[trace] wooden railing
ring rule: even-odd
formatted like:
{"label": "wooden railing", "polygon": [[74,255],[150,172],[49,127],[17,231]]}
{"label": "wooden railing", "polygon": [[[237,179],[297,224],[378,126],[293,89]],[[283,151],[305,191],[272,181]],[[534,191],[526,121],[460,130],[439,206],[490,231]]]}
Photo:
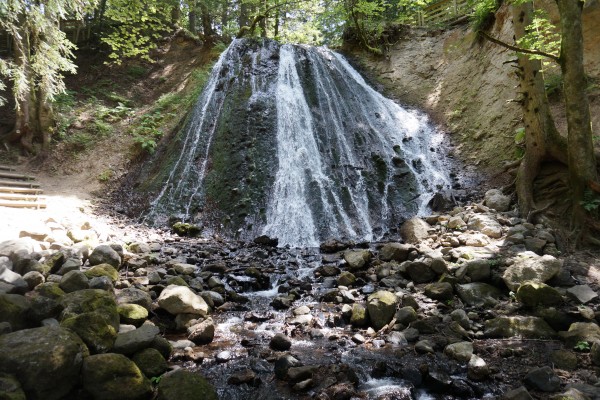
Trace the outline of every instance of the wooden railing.
{"label": "wooden railing", "polygon": [[[81,44],[86,42],[89,40],[91,32],[91,25],[82,20],[76,20],[62,20],[60,23],[60,28],[66,35],[68,40],[75,44]],[[6,31],[0,31],[0,54],[10,54],[12,51],[12,38]]]}
{"label": "wooden railing", "polygon": [[442,0],[425,7],[424,7],[422,11],[418,12],[415,18],[417,26],[437,25],[449,22],[454,20],[469,13],[471,10],[467,0]]}

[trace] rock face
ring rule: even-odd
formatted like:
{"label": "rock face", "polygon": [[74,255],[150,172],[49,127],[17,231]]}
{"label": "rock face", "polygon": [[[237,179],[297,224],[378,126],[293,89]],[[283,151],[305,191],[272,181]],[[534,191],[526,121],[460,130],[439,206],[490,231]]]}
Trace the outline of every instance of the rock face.
{"label": "rock face", "polygon": [[545,255],[541,257],[536,257],[519,258],[511,265],[506,269],[503,275],[503,279],[508,288],[513,291],[517,290],[521,284],[527,281],[531,281],[544,283],[559,273],[563,262],[550,255]]}
{"label": "rock face", "polygon": [[168,285],[161,293],[158,299],[159,306],[174,315],[186,313],[189,314],[195,314],[205,317],[208,313],[208,305],[202,297],[196,294],[190,289],[188,287],[175,285]]}
{"label": "rock face", "polygon": [[92,395],[93,399],[98,400],[141,400],[149,398],[152,391],[152,386],[149,381],[142,373],[135,363],[121,354],[107,353],[87,357],[83,362],[82,375],[83,388]]}
{"label": "rock face", "polygon": [[84,359],[88,354],[88,350],[78,336],[68,330],[58,327],[43,327],[24,330],[0,336],[0,372],[10,373],[15,375],[21,384],[28,399],[37,400],[53,400],[60,399],[67,395],[78,382],[80,370]]}
{"label": "rock face", "polygon": [[213,386],[203,377],[198,373],[194,373],[184,370],[176,370],[163,376],[158,386],[158,400],[218,400],[217,394]]}

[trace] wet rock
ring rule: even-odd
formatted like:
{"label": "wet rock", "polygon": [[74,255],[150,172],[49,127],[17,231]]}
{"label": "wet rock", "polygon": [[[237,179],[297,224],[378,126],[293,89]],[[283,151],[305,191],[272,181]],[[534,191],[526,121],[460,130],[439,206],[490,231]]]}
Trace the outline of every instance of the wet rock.
{"label": "wet rock", "polygon": [[146,348],[133,355],[132,360],[138,367],[143,374],[148,378],[157,377],[161,375],[168,370],[168,365],[162,354],[157,350],[153,348]]}
{"label": "wet rock", "polygon": [[159,383],[157,400],[219,400],[215,388],[201,375],[197,372],[192,372],[181,369],[163,375]]}
{"label": "wet rock", "polygon": [[24,330],[0,336],[0,372],[15,374],[29,400],[55,400],[60,399],[67,395],[79,380],[79,374],[83,360],[88,354],[87,349],[81,340],[73,333],[65,329],[57,327],[43,327]]}
{"label": "wet rock", "polygon": [[523,381],[526,386],[533,389],[538,390],[545,392],[554,392],[560,389],[561,382],[557,375],[556,376],[551,368],[547,366],[543,366],[545,367],[531,369],[524,378]]}
{"label": "wet rock", "polygon": [[491,275],[491,271],[490,262],[484,259],[478,259],[466,263],[466,275],[470,278],[471,282],[480,282],[489,280]]}
{"label": "wet rock", "polygon": [[449,344],[444,350],[445,354],[454,359],[461,362],[469,362],[473,353],[473,344],[470,342],[456,342],[458,343]]}
{"label": "wet rock", "polygon": [[515,389],[513,389],[507,392],[502,396],[502,400],[533,400],[533,397],[532,397],[524,386],[522,386]]}
{"label": "wet rock", "polygon": [[194,293],[191,289],[183,286],[168,285],[161,293],[158,299],[158,305],[173,315],[184,313],[197,314],[204,317],[208,314],[208,306],[203,298]]}
{"label": "wet rock", "polygon": [[59,285],[60,288],[67,293],[85,289],[89,288],[89,280],[87,276],[82,272],[77,270],[73,270],[65,274],[62,278]]}
{"label": "wet rock", "polygon": [[285,379],[287,376],[288,370],[293,367],[297,367],[301,365],[300,361],[288,354],[279,357],[275,363],[274,368],[274,373],[278,379]]}
{"label": "wet rock", "polygon": [[305,315],[310,314],[310,308],[307,306],[302,306],[297,308],[292,311],[295,316]]}
{"label": "wet rock", "polygon": [[346,271],[345,271],[343,272],[342,272],[337,281],[338,285],[349,287],[352,287],[356,281],[356,279],[355,275],[350,272]]}
{"label": "wet rock", "polygon": [[419,243],[425,239],[429,236],[429,232],[428,232],[431,227],[428,223],[417,217],[415,217],[403,223],[400,229],[400,234],[404,241],[408,243],[415,244]]}
{"label": "wet rock", "polygon": [[318,366],[314,365],[307,366],[294,366],[290,367],[287,371],[287,377],[290,382],[294,383],[303,381],[309,379],[313,378],[314,373],[318,370]]}
{"label": "wet rock", "polygon": [[524,316],[513,316],[511,317],[503,316],[486,321],[484,335],[487,337],[507,337],[520,336],[524,338],[534,339],[545,338],[553,338],[557,336],[556,332],[541,318]]}
{"label": "wet rock", "polygon": [[354,250],[352,251],[346,251],[343,257],[347,264],[349,270],[359,270],[364,268],[371,261],[372,255],[369,250]]}
{"label": "wet rock", "polygon": [[117,308],[120,318],[120,322],[124,324],[129,324],[133,325],[137,327],[141,326],[148,317],[148,310],[141,306],[137,304],[118,304]]}
{"label": "wet rock", "polygon": [[532,281],[544,283],[559,273],[563,262],[550,255],[546,255],[539,257],[518,257],[515,262],[506,269],[503,275],[503,279],[508,288],[513,291],[517,290],[521,284],[527,281]]}
{"label": "wet rock", "polygon": [[597,293],[587,285],[578,285],[570,288],[566,291],[568,296],[582,304],[585,304],[598,297],[598,293]]}
{"label": "wet rock", "polygon": [[331,265],[324,265],[320,267],[319,267],[316,272],[318,272],[321,276],[326,277],[332,277],[337,275],[341,273],[340,269],[335,266]]}
{"label": "wet rock", "polygon": [[488,307],[496,305],[502,294],[500,290],[493,286],[482,282],[468,283],[470,284],[457,285],[455,286],[458,295],[462,301],[471,306],[482,307]]}
{"label": "wet rock", "polygon": [[436,278],[437,274],[431,269],[430,265],[420,261],[416,261],[412,262],[406,262],[402,264],[406,268],[406,272],[409,276],[412,281],[417,284],[429,282]]}
{"label": "wet rock", "polygon": [[273,349],[277,351],[285,351],[290,349],[292,344],[292,341],[285,335],[281,333],[276,333],[278,334],[274,335],[270,341],[269,346]]}
{"label": "wet rock", "polygon": [[543,254],[543,250],[547,242],[544,240],[540,238],[534,237],[530,237],[532,238],[525,238],[524,240],[525,248],[528,250],[540,255]]}
{"label": "wet rock", "polygon": [[335,239],[329,239],[321,244],[320,247],[321,252],[326,253],[333,253],[347,249],[350,246],[346,243],[341,242]]}
{"label": "wet rock", "polygon": [[467,375],[468,378],[475,381],[485,380],[490,374],[489,368],[485,361],[480,357],[476,355],[472,355],[472,356],[468,364]]}
{"label": "wet rock", "polygon": [[104,263],[103,264],[99,264],[92,267],[86,271],[85,270],[85,275],[90,279],[97,277],[107,277],[114,283],[119,279],[118,271],[114,267],[108,264]]}
{"label": "wet rock", "polygon": [[114,291],[114,287],[113,282],[109,277],[105,276],[98,276],[100,277],[95,277],[90,279],[89,281],[89,285],[90,289],[98,289],[103,290],[108,292],[112,292]]}
{"label": "wet rock", "polygon": [[173,347],[169,341],[165,338],[159,335],[157,335],[154,339],[150,346],[150,347],[155,349],[158,350],[165,359],[169,359],[173,351]]}
{"label": "wet rock", "polygon": [[407,260],[409,255],[410,251],[414,250],[414,247],[410,245],[398,243],[387,243],[380,249],[379,254],[379,258],[383,261],[393,261],[402,262]]}
{"label": "wet rock", "polygon": [[96,400],[134,400],[148,398],[152,392],[152,386],[149,381],[142,373],[135,363],[126,357],[120,354],[109,353],[90,356],[85,359],[83,363],[82,374],[82,382],[85,389]]}
{"label": "wet rock", "polygon": [[367,309],[364,304],[352,304],[350,322],[353,326],[360,327],[364,327],[368,325],[369,321],[369,317]]}
{"label": "wet rock", "polygon": [[159,327],[149,324],[145,324],[140,327],[132,331],[124,332],[117,335],[114,345],[114,352],[126,355],[131,355],[150,346],[156,336],[159,332]]}
{"label": "wet rock", "polygon": [[228,378],[227,383],[235,385],[247,384],[251,386],[258,386],[260,383],[260,378],[258,378],[255,372],[250,369],[244,369],[244,370],[233,374]]}
{"label": "wet rock", "polygon": [[410,324],[412,322],[417,320],[417,312],[411,307],[407,306],[399,309],[395,314],[395,318],[397,322],[406,326]]}
{"label": "wet rock", "polygon": [[16,294],[0,294],[0,322],[9,322],[13,330],[21,330],[30,327],[30,322],[27,317],[29,311],[31,306],[30,301],[24,296]]}
{"label": "wet rock", "polygon": [[562,296],[557,290],[543,283],[532,281],[522,283],[516,293],[516,298],[527,307],[548,306],[558,305],[562,303]]}
{"label": "wet rock", "polygon": [[489,215],[483,214],[475,214],[469,218],[468,225],[468,229],[478,231],[482,233],[491,238],[495,238],[497,239],[502,237],[502,228],[496,219]]}
{"label": "wet rock", "polygon": [[453,299],[453,288],[451,284],[447,282],[436,282],[430,284],[426,286],[424,292],[426,296],[432,299],[436,300],[445,301]]}
{"label": "wet rock", "polygon": [[583,322],[577,322],[572,324],[567,332],[560,332],[559,334],[565,342],[565,343],[568,348],[572,348],[579,342],[584,341],[590,343],[600,342],[600,328],[597,324],[590,322],[589,323]]}
{"label": "wet rock", "polygon": [[486,206],[499,212],[504,212],[509,210],[511,200],[509,196],[504,195],[500,190],[496,189],[490,189],[485,193],[484,198],[484,203]]}
{"label": "wet rock", "polygon": [[421,340],[416,343],[414,348],[416,352],[421,353],[435,353],[434,347],[434,343],[431,341],[427,339],[423,340]]}
{"label": "wet rock", "polygon": [[462,309],[456,309],[451,312],[450,315],[453,321],[457,322],[462,328],[466,329],[470,329],[471,323],[471,322],[465,311]]}
{"label": "wet rock", "polygon": [[225,363],[231,360],[232,358],[232,354],[230,351],[224,350],[226,351],[220,351],[215,357],[215,361],[218,363]]}
{"label": "wet rock", "polygon": [[89,257],[89,262],[91,266],[103,264],[108,264],[117,269],[118,269],[121,263],[121,257],[118,252],[109,245],[98,245],[92,252]]}
{"label": "wet rock", "polygon": [[278,239],[276,238],[272,238],[268,236],[264,235],[257,237],[253,240],[254,242],[255,243],[260,245],[273,247],[277,247],[278,243]]}
{"label": "wet rock", "polygon": [[381,329],[393,319],[399,300],[395,294],[387,291],[378,291],[367,298],[367,308],[371,324],[375,330]]}
{"label": "wet rock", "polygon": [[354,334],[351,339],[354,343],[358,344],[362,344],[366,342],[366,340],[364,336],[358,333]]}
{"label": "wet rock", "polygon": [[187,332],[188,334],[188,339],[192,341],[198,345],[202,345],[210,343],[213,341],[215,333],[215,326],[213,320],[209,318],[188,328]]}

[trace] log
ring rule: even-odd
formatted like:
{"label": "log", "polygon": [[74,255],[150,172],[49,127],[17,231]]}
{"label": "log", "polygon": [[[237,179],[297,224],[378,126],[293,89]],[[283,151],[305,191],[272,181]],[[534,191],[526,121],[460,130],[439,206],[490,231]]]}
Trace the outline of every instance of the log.
{"label": "log", "polygon": [[3,171],[15,171],[17,170],[13,167],[4,165],[0,165],[0,170]]}
{"label": "log", "polygon": [[0,186],[0,193],[17,193],[30,194],[34,194],[34,195],[43,193],[43,190],[38,188],[15,187],[4,186]]}
{"label": "log", "polygon": [[19,208],[30,208],[41,209],[46,208],[46,204],[37,202],[20,201],[0,200],[0,207]]}
{"label": "log", "polygon": [[14,200],[33,201],[44,200],[44,202],[46,198],[41,196],[28,194],[22,194],[4,193],[0,193],[0,200]]}
{"label": "log", "polygon": [[28,181],[35,180],[35,177],[19,174],[8,172],[6,172],[0,171],[0,178],[9,179],[13,179],[17,180]]}
{"label": "log", "polygon": [[32,188],[38,188],[41,186],[37,183],[29,182],[18,181],[4,180],[0,179],[0,186],[8,187],[15,186],[13,187]]}

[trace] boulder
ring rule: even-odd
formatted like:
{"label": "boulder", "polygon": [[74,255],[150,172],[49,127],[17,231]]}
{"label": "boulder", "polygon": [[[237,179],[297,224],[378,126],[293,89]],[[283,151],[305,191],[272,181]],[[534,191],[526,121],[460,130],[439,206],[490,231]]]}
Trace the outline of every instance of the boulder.
{"label": "boulder", "polygon": [[358,270],[362,269],[367,266],[373,256],[369,250],[353,250],[351,251],[346,251],[343,256],[350,270]]}
{"label": "boulder", "polygon": [[279,351],[285,351],[290,349],[292,344],[292,341],[285,335],[281,333],[278,333],[272,337],[270,341],[269,346],[273,349]]}
{"label": "boulder", "polygon": [[193,325],[187,329],[188,339],[192,341],[198,345],[202,345],[210,343],[213,341],[215,333],[215,326],[213,320],[209,318],[199,323]]}
{"label": "boulder", "polygon": [[467,276],[471,279],[471,282],[477,282],[486,281],[490,279],[491,273],[491,268],[489,260],[481,259],[477,259],[466,263],[466,272]]}
{"label": "boulder", "polygon": [[356,303],[352,305],[351,313],[350,322],[353,326],[360,327],[366,327],[369,321],[367,308],[362,304]]}
{"label": "boulder", "polygon": [[133,253],[140,254],[150,253],[151,249],[149,245],[143,242],[132,242],[128,247],[129,251]]}
{"label": "boulder", "polygon": [[392,320],[395,314],[399,301],[398,297],[393,293],[386,291],[379,291],[370,295],[367,300],[367,308],[371,324],[376,331],[382,328]]}
{"label": "boulder", "polygon": [[485,326],[484,335],[491,338],[502,337],[511,337],[518,336],[529,339],[554,338],[558,335],[543,319],[537,317],[523,316],[514,316],[512,317],[502,316],[485,321]]}
{"label": "boulder", "polygon": [[412,244],[416,244],[426,239],[429,235],[428,230],[432,228],[428,223],[417,217],[415,217],[403,223],[400,229],[400,234],[404,241]]}
{"label": "boulder", "polygon": [[356,281],[356,279],[355,275],[348,271],[343,271],[340,275],[337,280],[337,284],[339,285],[348,287],[352,287]]}
{"label": "boulder", "polygon": [[561,304],[563,300],[561,294],[554,288],[543,283],[532,281],[522,283],[516,293],[516,299],[525,305],[525,306],[533,308],[539,306],[552,306]]}
{"label": "boulder", "polygon": [[485,193],[484,198],[484,203],[486,206],[499,212],[504,212],[509,210],[511,201],[510,196],[503,195],[500,190],[496,189],[490,189]]}
{"label": "boulder", "polygon": [[133,361],[147,378],[158,377],[168,370],[168,366],[167,362],[160,352],[153,348],[147,348],[136,353],[132,358]]}
{"label": "boulder", "polygon": [[31,306],[30,301],[24,296],[16,294],[0,294],[0,322],[9,322],[13,330],[21,330],[30,327],[30,322],[27,317],[28,316],[28,312]]}
{"label": "boulder", "polygon": [[197,372],[192,372],[181,369],[163,375],[158,386],[158,393],[157,400],[219,400],[215,388],[201,375]]}
{"label": "boulder", "polygon": [[577,285],[567,289],[567,296],[577,301],[582,304],[584,304],[598,297],[598,293],[595,292],[592,288],[587,285]]}
{"label": "boulder", "polygon": [[475,282],[455,286],[458,295],[462,301],[471,306],[482,307],[488,307],[496,305],[502,294],[500,290],[493,286],[482,282]]}
{"label": "boulder", "polygon": [[117,334],[117,329],[111,324],[110,317],[105,316],[102,312],[88,312],[79,314],[63,319],[60,325],[65,328],[75,332],[84,342],[93,354],[109,352],[113,347]]}
{"label": "boulder", "polygon": [[119,354],[109,353],[89,356],[84,361],[81,376],[84,389],[91,395],[94,400],[139,400],[151,398],[152,390],[152,386],[150,382],[142,373],[135,363],[123,355]]}
{"label": "boulder", "polygon": [[59,284],[59,286],[64,292],[68,293],[80,290],[87,289],[89,286],[89,280],[87,276],[82,272],[78,270],[72,270],[74,271],[67,272],[62,278]]}
{"label": "boulder", "polygon": [[560,378],[554,374],[553,370],[549,366],[545,366],[540,368],[535,368],[528,372],[523,381],[526,386],[530,388],[544,392],[554,392],[560,389],[561,383]]}
{"label": "boulder", "polygon": [[108,264],[117,269],[118,269],[121,263],[121,257],[115,249],[109,245],[98,245],[92,252],[89,257],[89,262],[91,266],[103,264]]}
{"label": "boulder", "polygon": [[470,342],[459,342],[450,344],[445,348],[444,352],[450,357],[458,361],[463,362],[468,362],[473,354],[473,344]]}
{"label": "boulder", "polygon": [[39,244],[34,240],[30,238],[25,237],[23,238],[17,239],[0,242],[0,256],[12,257],[15,253],[19,252],[23,252],[29,254],[40,250]]}
{"label": "boulder", "polygon": [[483,380],[489,376],[490,372],[489,368],[486,362],[482,358],[478,356],[473,354],[470,360],[469,360],[467,372],[467,377],[472,380],[477,381]]}
{"label": "boulder", "polygon": [[407,306],[399,309],[395,314],[395,318],[397,323],[402,324],[407,326],[408,325],[412,322],[417,320],[417,313],[414,308],[410,307],[411,306]]}
{"label": "boulder", "polygon": [[489,215],[483,214],[475,214],[469,218],[468,225],[468,229],[480,232],[491,238],[500,238],[502,235],[502,228],[496,219]]}
{"label": "boulder", "polygon": [[124,332],[118,334],[114,343],[114,352],[126,355],[131,355],[150,346],[154,340],[154,339],[160,332],[157,326],[149,324],[145,324],[140,327],[132,331]]}
{"label": "boulder", "polygon": [[430,284],[426,286],[424,292],[426,296],[432,299],[436,300],[445,301],[453,299],[453,288],[451,284],[447,282],[436,282]]}
{"label": "boulder", "polygon": [[399,243],[387,243],[380,249],[379,254],[379,258],[383,261],[393,261],[402,262],[407,260],[409,254],[414,248],[413,246],[405,244]]}
{"label": "boulder", "polygon": [[158,305],[171,314],[175,315],[183,313],[196,314],[205,317],[208,313],[208,305],[202,297],[194,293],[190,288],[184,286],[168,285],[161,293],[158,299]]}
{"label": "boulder", "polygon": [[97,277],[108,277],[113,283],[117,281],[119,276],[118,271],[112,266],[106,263],[95,265],[86,271],[85,270],[85,275],[90,279]]}
{"label": "boulder", "polygon": [[559,333],[568,348],[572,348],[579,342],[585,341],[591,344],[594,343],[600,343],[600,328],[597,324],[590,322],[589,323],[583,322],[577,322],[572,324],[571,325],[568,331],[564,331]]}
{"label": "boulder", "polygon": [[50,326],[23,330],[0,336],[0,372],[10,373],[16,376],[29,400],[56,400],[65,397],[79,381],[79,375],[83,360],[88,354],[88,350],[78,336],[63,328]]}
{"label": "boulder", "polygon": [[143,290],[134,287],[130,287],[122,290],[117,294],[117,304],[136,304],[145,308],[146,310],[151,311],[152,299],[149,293]]}
{"label": "boulder", "polygon": [[118,304],[117,308],[120,318],[120,322],[124,324],[130,324],[138,327],[142,325],[148,317],[149,314],[147,309],[137,304]]}
{"label": "boulder", "polygon": [[424,283],[429,282],[436,278],[437,274],[431,269],[430,265],[420,261],[416,261],[412,262],[406,262],[402,264],[406,267],[406,272],[410,278],[415,283]]}
{"label": "boulder", "polygon": [[515,292],[523,282],[530,281],[539,282],[543,283],[549,280],[560,272],[563,262],[550,255],[543,255],[545,256],[520,257],[515,260],[513,264],[506,269],[503,275],[503,279],[508,288]]}
{"label": "boulder", "polygon": [[62,296],[61,303],[64,308],[60,318],[62,320],[84,313],[96,312],[102,314],[105,318],[107,323],[117,330],[119,326],[120,320],[115,300],[111,293],[99,289],[86,289],[66,294]]}
{"label": "boulder", "polygon": [[4,265],[0,265],[0,282],[3,282],[13,286],[15,288],[10,292],[13,294],[23,294],[29,290],[29,286],[27,282],[23,278],[20,274],[14,272]]}

